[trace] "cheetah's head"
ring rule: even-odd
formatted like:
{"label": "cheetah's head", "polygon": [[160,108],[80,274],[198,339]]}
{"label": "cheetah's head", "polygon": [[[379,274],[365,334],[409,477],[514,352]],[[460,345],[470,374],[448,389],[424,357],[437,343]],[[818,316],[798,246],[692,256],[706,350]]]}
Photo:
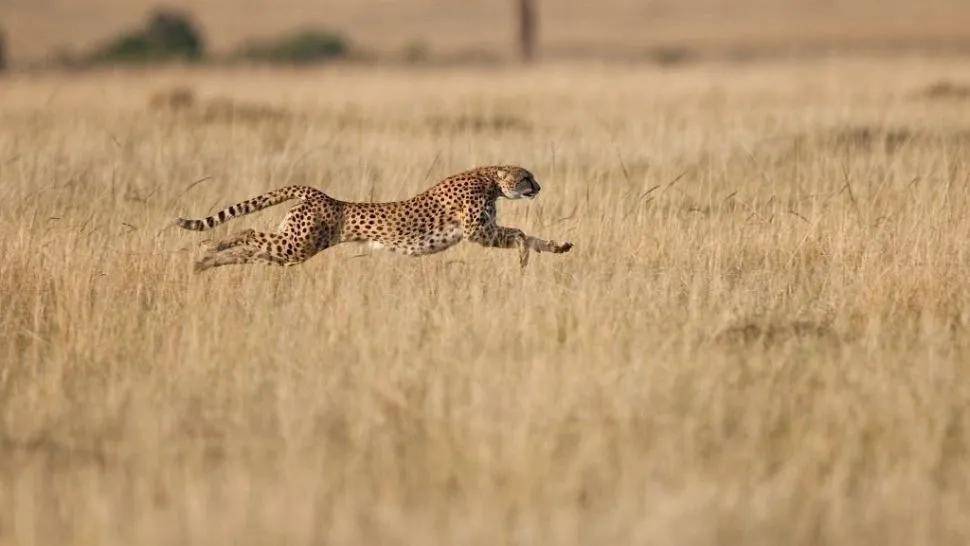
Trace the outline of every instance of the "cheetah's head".
{"label": "cheetah's head", "polygon": [[537,196],[541,188],[532,174],[527,170],[523,168],[515,166],[503,166],[495,168],[494,174],[497,184],[501,191],[503,196],[509,199],[518,199],[524,197],[532,199]]}

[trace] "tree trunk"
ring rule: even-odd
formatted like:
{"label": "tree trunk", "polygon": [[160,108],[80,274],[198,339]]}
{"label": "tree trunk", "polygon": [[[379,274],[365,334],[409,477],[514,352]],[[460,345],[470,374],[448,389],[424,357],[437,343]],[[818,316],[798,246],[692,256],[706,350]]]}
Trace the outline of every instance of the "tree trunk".
{"label": "tree trunk", "polygon": [[5,36],[2,28],[0,28],[0,72],[4,71],[7,66],[6,59]]}
{"label": "tree trunk", "polygon": [[521,59],[525,62],[531,62],[535,56],[537,21],[537,12],[535,4],[535,0],[518,0],[519,8],[519,42]]}

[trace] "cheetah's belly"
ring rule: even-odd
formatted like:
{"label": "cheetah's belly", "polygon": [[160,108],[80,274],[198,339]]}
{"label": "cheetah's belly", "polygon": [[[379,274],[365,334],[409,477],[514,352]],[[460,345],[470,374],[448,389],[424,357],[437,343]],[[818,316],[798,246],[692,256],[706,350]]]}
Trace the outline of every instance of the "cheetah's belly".
{"label": "cheetah's belly", "polygon": [[385,242],[371,242],[371,248],[385,248],[392,251],[408,255],[419,256],[440,252],[460,242],[462,238],[462,230],[459,224],[447,224],[441,228],[422,233],[415,234],[402,240],[391,243]]}

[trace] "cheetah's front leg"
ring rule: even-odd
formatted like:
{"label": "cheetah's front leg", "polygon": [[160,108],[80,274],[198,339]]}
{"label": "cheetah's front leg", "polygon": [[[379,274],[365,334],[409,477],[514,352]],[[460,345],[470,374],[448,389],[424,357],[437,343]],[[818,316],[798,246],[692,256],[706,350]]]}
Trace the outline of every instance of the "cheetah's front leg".
{"label": "cheetah's front leg", "polygon": [[[525,234],[519,230],[512,230],[519,232],[515,237],[516,244],[519,248],[519,252],[520,266],[524,268],[528,263],[530,251],[540,252],[563,253],[568,252],[573,246],[571,242],[559,243],[555,241],[541,239],[531,236]],[[507,230],[512,228],[503,228]]]}
{"label": "cheetah's front leg", "polygon": [[541,239],[527,235],[523,233],[520,242],[520,264],[523,268],[528,264],[529,251],[541,252],[562,253],[568,252],[573,246],[571,242],[559,243],[555,241]]}
{"label": "cheetah's front leg", "polygon": [[560,253],[568,252],[572,247],[572,243],[559,243],[554,241],[541,239],[527,235],[519,229],[496,226],[474,233],[470,238],[485,246],[503,248],[519,247],[519,254],[520,266],[524,268],[528,263],[530,251]]}

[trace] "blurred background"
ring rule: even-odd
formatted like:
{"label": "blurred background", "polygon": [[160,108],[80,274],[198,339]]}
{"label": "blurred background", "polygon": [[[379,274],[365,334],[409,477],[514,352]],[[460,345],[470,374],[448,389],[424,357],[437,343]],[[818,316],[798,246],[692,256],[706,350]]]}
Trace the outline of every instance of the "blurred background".
{"label": "blurred background", "polygon": [[[548,60],[587,58],[673,63],[709,58],[749,59],[763,57],[827,55],[835,52],[895,55],[911,53],[958,54],[970,52],[970,2],[959,0],[673,0],[461,0],[195,0],[160,4],[154,0],[5,0],[0,3],[3,63],[10,69],[57,65],[85,66],[96,62],[149,62],[183,56],[205,62],[227,62],[241,59],[303,63],[339,59],[362,62],[507,62],[529,55]],[[163,13],[175,38],[160,38],[150,20]],[[184,20],[198,43],[186,50]]]}

